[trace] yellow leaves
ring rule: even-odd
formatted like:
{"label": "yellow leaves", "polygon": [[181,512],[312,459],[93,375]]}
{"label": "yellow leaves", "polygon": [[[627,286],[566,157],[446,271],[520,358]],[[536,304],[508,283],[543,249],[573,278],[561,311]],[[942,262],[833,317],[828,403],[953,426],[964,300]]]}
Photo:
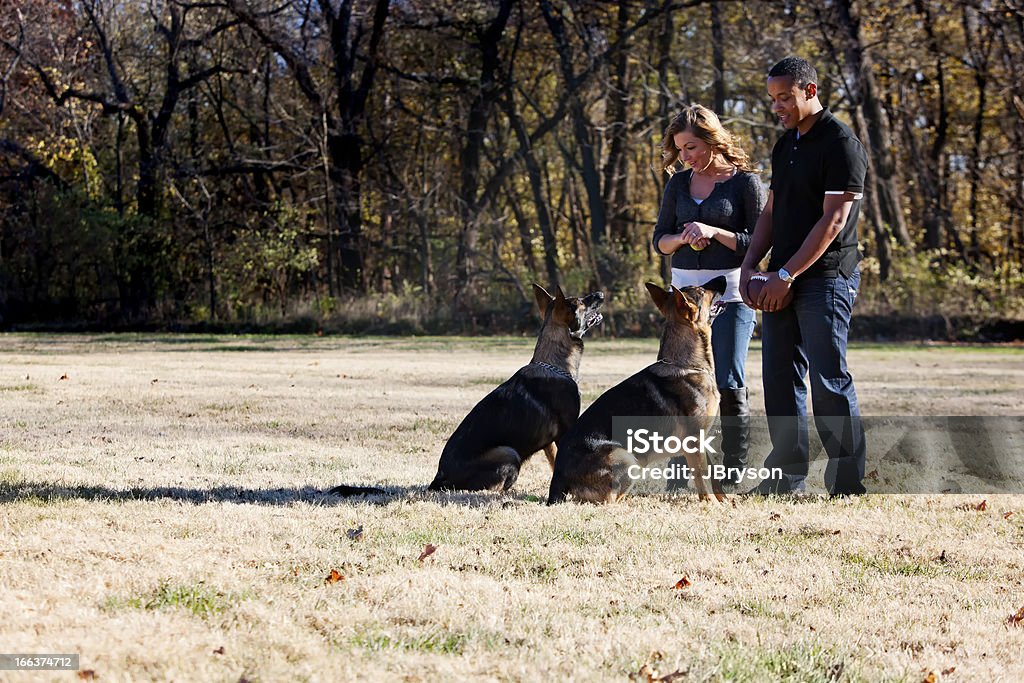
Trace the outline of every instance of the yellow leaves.
{"label": "yellow leaves", "polygon": [[80,140],[55,133],[46,139],[29,139],[25,146],[48,167],[64,180],[83,184],[90,198],[99,198],[102,190],[101,178],[98,161],[90,148],[86,146]]}

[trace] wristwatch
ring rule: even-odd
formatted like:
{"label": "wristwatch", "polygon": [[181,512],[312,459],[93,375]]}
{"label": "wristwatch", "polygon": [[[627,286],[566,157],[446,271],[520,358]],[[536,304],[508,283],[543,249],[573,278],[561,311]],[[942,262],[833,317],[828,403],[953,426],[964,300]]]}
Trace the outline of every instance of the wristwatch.
{"label": "wristwatch", "polygon": [[778,276],[783,280],[791,284],[795,282],[795,277],[790,274],[785,268],[780,267],[778,271]]}

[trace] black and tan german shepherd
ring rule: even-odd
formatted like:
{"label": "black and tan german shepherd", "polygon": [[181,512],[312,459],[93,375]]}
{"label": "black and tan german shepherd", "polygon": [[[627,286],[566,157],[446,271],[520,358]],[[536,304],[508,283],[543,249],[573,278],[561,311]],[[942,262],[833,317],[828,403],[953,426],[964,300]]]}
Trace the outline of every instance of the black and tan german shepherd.
{"label": "black and tan german shepherd", "polygon": [[[567,298],[559,287],[554,297],[537,284],[533,288],[543,321],[531,362],[485,396],[467,415],[448,440],[442,452],[436,475],[429,490],[508,490],[515,482],[523,463],[537,451],[544,450],[553,469],[556,453],[555,443],[578,418],[580,410],[580,394],[577,380],[585,333],[603,320],[599,310],[604,300],[603,292],[595,292],[581,298]],[[332,495],[349,496],[388,493],[380,488],[342,485],[328,491]]]}
{"label": "black and tan german shepherd", "polygon": [[544,450],[550,464],[554,468],[557,441],[575,422],[580,412],[580,394],[577,382],[579,365],[583,352],[583,335],[603,319],[598,311],[604,300],[603,292],[595,292],[580,298],[566,298],[559,287],[554,297],[534,283],[534,293],[544,320],[531,362],[483,398],[469,413],[448,440],[441,455],[437,473],[429,488],[433,490],[508,490],[516,481],[523,463],[537,451]]}
{"label": "black and tan german shepherd", "polygon": [[[712,307],[725,290],[726,278],[718,277],[702,286],[665,290],[652,282],[646,285],[651,297],[665,319],[657,361],[602,394],[583,414],[558,443],[558,455],[549,492],[548,505],[563,502],[570,494],[578,500],[598,503],[613,502],[627,494],[633,482],[629,475],[630,467],[647,465],[612,436],[612,419],[617,416],[681,417],[678,428],[692,430],[702,427],[709,429],[718,412],[719,396],[715,378],[711,344]],[[710,499],[705,483],[706,457],[698,453],[685,455],[701,500]],[[723,498],[716,488],[715,495],[720,502]],[[675,434],[681,438],[688,434]]]}

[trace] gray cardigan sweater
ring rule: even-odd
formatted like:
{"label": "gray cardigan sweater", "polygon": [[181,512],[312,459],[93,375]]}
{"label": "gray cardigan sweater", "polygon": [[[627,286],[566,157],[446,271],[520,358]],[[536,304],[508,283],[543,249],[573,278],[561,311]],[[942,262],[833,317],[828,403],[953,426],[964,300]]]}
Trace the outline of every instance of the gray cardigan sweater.
{"label": "gray cardigan sweater", "polygon": [[681,233],[683,224],[694,221],[736,232],[737,250],[733,251],[716,240],[712,240],[708,247],[700,252],[684,246],[672,254],[672,267],[683,269],[723,269],[736,268],[741,265],[757,220],[766,202],[767,193],[757,174],[738,170],[730,179],[716,183],[712,192],[700,205],[694,201],[689,192],[692,169],[672,174],[665,188],[661,209],[653,234],[654,250],[666,256],[658,247],[658,242],[663,235]]}

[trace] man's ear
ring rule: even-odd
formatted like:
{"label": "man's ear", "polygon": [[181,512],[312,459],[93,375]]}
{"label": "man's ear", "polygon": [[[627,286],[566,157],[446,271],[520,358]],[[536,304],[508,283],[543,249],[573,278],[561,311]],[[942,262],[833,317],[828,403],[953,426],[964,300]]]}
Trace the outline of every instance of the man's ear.
{"label": "man's ear", "polygon": [[647,282],[645,285],[653,302],[658,309],[664,314],[667,312],[665,307],[668,301],[670,294],[660,286],[653,282]]}
{"label": "man's ear", "polygon": [[812,82],[806,85],[804,89],[805,90],[806,98],[809,100],[815,98],[817,95],[817,84]]}
{"label": "man's ear", "polygon": [[554,300],[543,287],[533,282],[532,286],[538,306],[540,310],[541,318],[545,318],[547,313],[547,309]]}

